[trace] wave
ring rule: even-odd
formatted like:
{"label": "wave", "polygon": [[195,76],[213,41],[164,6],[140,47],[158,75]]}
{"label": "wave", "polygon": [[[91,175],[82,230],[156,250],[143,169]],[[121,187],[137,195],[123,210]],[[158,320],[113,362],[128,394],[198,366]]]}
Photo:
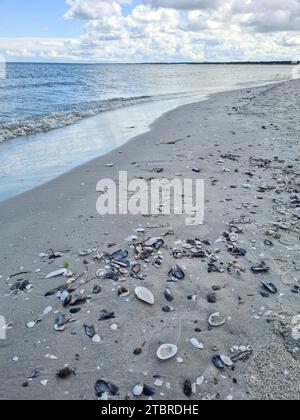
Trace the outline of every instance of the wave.
{"label": "wave", "polygon": [[138,96],[140,97],[122,98],[115,98],[99,102],[88,108],[84,109],[57,112],[47,115],[35,116],[31,118],[20,121],[0,122],[0,143],[11,139],[49,131],[71,125],[85,118],[91,117],[106,111],[108,111],[124,107],[144,103],[153,100],[153,96]]}

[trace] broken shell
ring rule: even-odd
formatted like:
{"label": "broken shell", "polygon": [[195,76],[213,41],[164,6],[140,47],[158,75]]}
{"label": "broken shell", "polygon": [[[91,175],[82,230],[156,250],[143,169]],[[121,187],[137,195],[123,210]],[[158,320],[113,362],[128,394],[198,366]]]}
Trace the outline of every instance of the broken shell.
{"label": "broken shell", "polygon": [[101,338],[99,334],[95,334],[92,338],[92,342],[96,344],[100,343],[101,342]]}
{"label": "broken shell", "polygon": [[201,351],[204,347],[203,344],[199,342],[196,338],[192,338],[191,340],[190,338],[190,343],[196,348],[200,349]]}
{"label": "broken shell", "polygon": [[118,290],[118,295],[121,297],[125,297],[129,296],[130,293],[128,289],[124,287],[120,287]]}
{"label": "broken shell", "polygon": [[192,384],[190,380],[186,380],[184,386],[184,393],[187,397],[191,397],[192,393]]}
{"label": "broken shell", "polygon": [[96,271],[96,276],[101,279],[102,278],[104,278],[105,277],[107,273],[106,270],[102,269],[100,269]]}
{"label": "broken shell", "polygon": [[46,276],[46,279],[49,279],[54,278],[60,276],[70,277],[70,276],[74,275],[69,270],[65,269],[61,269],[50,273]]}
{"label": "broken shell", "polygon": [[42,319],[37,319],[34,321],[28,322],[26,325],[27,328],[30,329],[34,328],[36,325],[38,323],[42,321]]}
{"label": "broken shell", "polygon": [[226,356],[222,355],[220,357],[222,361],[225,365],[229,367],[233,366],[234,363],[232,362],[234,361],[230,360],[232,359]]}
{"label": "broken shell", "polygon": [[168,302],[172,302],[174,301],[174,297],[172,292],[170,288],[165,288],[164,294],[165,298]]}
{"label": "broken shell", "polygon": [[151,305],[154,305],[155,301],[154,294],[153,296],[152,292],[147,289],[143,287],[138,287],[135,289],[135,293],[138,299],[147,303]]}
{"label": "broken shell", "polygon": [[233,242],[237,242],[239,239],[239,235],[235,233],[230,233],[229,236],[230,241]]}
{"label": "broken shell", "polygon": [[175,357],[178,351],[178,347],[176,345],[170,344],[165,344],[161,346],[160,346],[157,352],[157,356],[159,360],[165,361]]}
{"label": "broken shell", "polygon": [[86,249],[88,250],[83,250],[79,251],[78,255],[83,257],[86,256],[87,256],[93,253],[94,252],[90,249]]}
{"label": "broken shell", "polygon": [[221,318],[220,313],[215,313],[211,315],[208,322],[209,322],[209,325],[213,327],[218,327],[224,325],[226,322],[227,321],[223,318]]}
{"label": "broken shell", "polygon": [[99,321],[106,321],[111,319],[115,319],[115,313],[111,312],[106,311],[108,310],[103,310],[102,312],[101,310]]}
{"label": "broken shell", "polygon": [[96,334],[96,331],[94,326],[90,326],[84,325],[84,329],[87,336],[92,339]]}
{"label": "broken shell", "polygon": [[132,394],[136,397],[138,397],[142,395],[144,390],[144,386],[143,384],[140,384],[136,385],[133,389]]}
{"label": "broken shell", "polygon": [[95,285],[92,290],[93,295],[94,294],[98,294],[101,293],[102,289],[101,286],[97,285]]}

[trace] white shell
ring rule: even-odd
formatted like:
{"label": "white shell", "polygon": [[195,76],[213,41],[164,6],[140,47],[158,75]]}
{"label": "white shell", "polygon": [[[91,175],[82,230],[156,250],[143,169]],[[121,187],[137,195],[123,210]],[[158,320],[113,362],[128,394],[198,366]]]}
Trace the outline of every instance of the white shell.
{"label": "white shell", "polygon": [[154,305],[155,301],[154,294],[153,296],[152,292],[147,289],[143,287],[138,287],[135,289],[135,293],[138,299],[147,303],[151,305]]}
{"label": "white shell", "polygon": [[96,271],[96,276],[99,278],[103,278],[106,274],[106,270],[102,269],[100,269]]}
{"label": "white shell", "polygon": [[142,395],[144,390],[144,386],[143,384],[139,384],[134,387],[132,392],[134,396],[138,397]]}
{"label": "white shell", "polygon": [[49,279],[63,275],[67,275],[68,274],[68,270],[66,269],[62,269],[49,273],[46,277],[46,279]]}
{"label": "white shell", "polygon": [[199,386],[203,385],[205,379],[204,376],[200,376],[202,377],[198,377],[196,381],[197,386]]}
{"label": "white shell", "polygon": [[221,358],[221,359],[225,365],[229,367],[233,366],[234,363],[232,362],[231,358],[230,358],[226,356],[223,355],[219,357]]}
{"label": "white shell", "polygon": [[33,322],[28,322],[26,325],[27,328],[31,329],[35,327],[36,323],[37,322],[31,321]]}
{"label": "white shell", "polygon": [[165,344],[161,346],[160,346],[157,352],[157,355],[158,359],[163,360],[168,360],[176,356],[177,352],[178,352],[178,348],[176,345],[170,344]]}
{"label": "white shell", "polygon": [[93,253],[94,252],[90,249],[86,249],[88,250],[80,250],[78,254],[80,255],[78,256],[87,256]]}
{"label": "white shell", "polygon": [[220,313],[215,313],[211,315],[209,319],[209,325],[213,327],[218,327],[224,325],[226,322],[226,320],[221,318]]}
{"label": "white shell", "polygon": [[52,313],[53,308],[50,306],[44,309],[46,310],[43,311],[43,315],[45,316],[48,315],[51,311]]}
{"label": "white shell", "polygon": [[190,343],[195,347],[201,350],[204,348],[203,344],[199,342],[196,338],[192,338],[191,340],[190,338]]}
{"label": "white shell", "polygon": [[229,238],[231,242],[237,242],[239,239],[239,235],[235,233],[230,233]]}
{"label": "white shell", "polygon": [[98,343],[102,342],[101,341],[101,337],[97,334],[92,338],[92,342],[97,344]]}

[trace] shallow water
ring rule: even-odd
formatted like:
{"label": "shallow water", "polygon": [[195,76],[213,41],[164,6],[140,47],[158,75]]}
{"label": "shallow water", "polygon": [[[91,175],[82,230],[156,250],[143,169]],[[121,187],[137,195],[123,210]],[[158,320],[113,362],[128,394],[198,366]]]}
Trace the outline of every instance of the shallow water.
{"label": "shallow water", "polygon": [[[150,124],[162,114],[178,106],[204,99],[212,93],[288,79],[292,73],[292,66],[265,65],[88,65],[23,64],[7,64],[7,79],[0,81],[0,140],[5,140],[0,145],[0,200],[4,200],[34,187],[54,178],[79,165],[104,154],[123,144],[131,138],[148,130]],[[19,136],[25,133],[31,133],[26,136]]]}

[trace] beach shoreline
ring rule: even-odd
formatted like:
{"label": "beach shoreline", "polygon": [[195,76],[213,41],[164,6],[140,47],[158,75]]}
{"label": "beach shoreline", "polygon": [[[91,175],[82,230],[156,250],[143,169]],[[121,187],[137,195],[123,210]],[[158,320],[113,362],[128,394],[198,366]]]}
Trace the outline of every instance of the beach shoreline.
{"label": "beach shoreline", "polygon": [[[299,342],[292,339],[292,319],[298,315],[298,295],[290,291],[300,281],[297,267],[299,220],[293,216],[290,197],[299,188],[299,102],[300,82],[296,80],[277,84],[215,94],[205,101],[182,106],[163,115],[151,125],[150,130],[109,153],[83,165],[43,185],[0,204],[0,277],[1,315],[14,326],[7,333],[7,340],[0,340],[0,362],[3,374],[0,383],[0,399],[95,399],[94,384],[99,378],[114,383],[119,389],[119,394],[111,399],[125,399],[136,384],[144,383],[157,389],[153,400],[172,400],[186,398],[183,391],[185,380],[195,383],[197,378],[204,377],[191,399],[299,399]],[[196,228],[185,226],[184,216],[101,216],[96,213],[97,183],[102,177],[117,180],[119,171],[128,171],[129,179],[175,178],[203,178],[205,182],[206,214],[204,224]],[[146,277],[143,281],[128,277],[119,283],[95,278],[95,271],[104,266],[92,258],[99,253],[111,253],[125,247],[133,258],[131,245],[123,239],[135,234],[141,240],[151,237],[164,237],[163,265],[159,270],[151,264],[142,264],[142,270]],[[83,273],[75,285],[90,296],[92,286],[101,284],[102,291],[90,299],[62,333],[53,330],[54,311],[68,312],[54,296],[45,298],[44,293],[63,284],[64,278],[44,280],[48,273],[62,266],[66,261],[75,277]],[[208,272],[209,257],[174,259],[172,251],[180,241],[197,239],[212,242],[202,247],[217,257],[216,264],[226,268],[224,272]],[[168,271],[177,262],[187,271],[185,281],[169,284],[175,295],[174,312],[166,313],[161,310],[167,305],[163,292],[168,285]],[[160,344],[177,341],[179,324],[183,324],[178,343],[180,363],[175,359],[163,364],[156,360],[156,351]],[[247,256],[231,255],[223,235],[233,223],[241,229],[237,246],[247,250]],[[7,280],[12,273],[30,272],[24,276],[33,284],[32,290],[20,295],[5,296],[16,278]],[[212,365],[212,357],[217,354],[233,357],[245,350],[251,356],[220,372]],[[134,298],[134,289],[142,284],[154,293],[157,301],[153,307],[145,306]],[[84,333],[83,324],[95,325],[103,341],[94,345]],[[275,283],[280,293],[268,298],[261,296],[261,280]],[[215,311],[226,317],[226,324],[216,329],[208,328],[207,320]],[[54,375],[67,364],[76,370],[76,375],[62,381]],[[26,328],[25,323],[37,318],[50,305],[54,310],[32,329]],[[58,260],[49,260],[37,255],[51,248],[64,254]],[[270,271],[262,275],[253,274],[250,269],[263,261],[270,265]],[[111,322],[98,322],[101,310],[113,311],[117,318]],[[121,284],[131,290],[128,299],[120,299],[116,293]],[[274,210],[274,199],[281,199],[286,212],[280,214]],[[194,337],[205,346],[203,350],[195,349],[188,341]],[[78,257],[78,250],[97,249],[86,258]],[[28,383],[28,375],[36,368],[41,375]],[[288,230],[273,225],[285,217]],[[161,377],[162,387],[155,386],[157,374]],[[136,357],[132,351],[142,346],[142,353]],[[217,302],[209,303],[207,297],[213,293]],[[199,167],[200,175],[193,172],[192,167]],[[145,228],[145,233],[136,233],[137,228]],[[110,328],[113,323],[119,325],[116,331]],[[276,231],[268,236],[266,231]]]}

